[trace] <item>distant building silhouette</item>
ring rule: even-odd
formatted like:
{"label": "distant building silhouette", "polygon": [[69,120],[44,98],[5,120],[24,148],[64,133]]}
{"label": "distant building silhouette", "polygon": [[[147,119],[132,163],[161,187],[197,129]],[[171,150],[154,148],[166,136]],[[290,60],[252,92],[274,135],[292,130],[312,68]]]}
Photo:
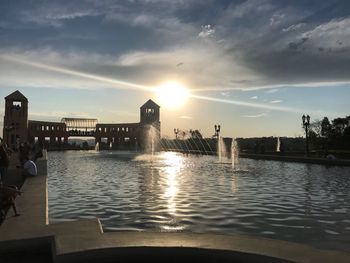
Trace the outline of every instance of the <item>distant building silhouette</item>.
{"label": "distant building silhouette", "polygon": [[5,98],[5,109],[3,134],[4,140],[8,145],[12,147],[16,147],[16,144],[21,143],[27,141],[28,137],[28,101],[26,97],[22,93],[17,90],[6,97]]}
{"label": "distant building silhouette", "polygon": [[140,107],[140,123],[121,123],[117,124],[111,123],[98,123],[97,119],[69,118],[62,118],[61,122],[52,122],[28,120],[28,99],[18,90],[5,97],[5,110],[3,136],[6,143],[12,147],[16,147],[16,144],[28,141],[32,143],[38,140],[51,145],[55,145],[68,144],[68,137],[94,137],[96,143],[100,144],[104,141],[115,149],[141,149],[145,147],[147,135],[152,127],[157,141],[160,139],[160,108],[154,101],[150,100]]}

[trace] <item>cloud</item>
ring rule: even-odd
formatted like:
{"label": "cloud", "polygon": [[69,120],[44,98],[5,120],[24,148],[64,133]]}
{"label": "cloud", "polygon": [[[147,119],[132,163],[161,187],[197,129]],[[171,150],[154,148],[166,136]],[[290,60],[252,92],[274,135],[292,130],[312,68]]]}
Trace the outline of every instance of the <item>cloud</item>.
{"label": "cloud", "polygon": [[[286,84],[290,85],[329,82],[343,82],[350,80],[346,73],[346,69],[350,66],[350,55],[349,18],[343,16],[337,17],[337,14],[341,15],[350,11],[350,6],[340,1],[336,3],[325,3],[318,7],[310,6],[305,7],[301,4],[279,6],[277,3],[269,1],[270,7],[264,9],[256,19],[254,25],[249,23],[250,28],[241,27],[237,29],[241,38],[226,42],[232,43],[232,48],[228,51],[234,54],[239,64],[243,65],[252,71],[255,78],[255,86],[260,87]],[[283,18],[276,24],[274,19],[273,27],[266,27],[270,24],[267,18],[276,18],[276,14],[284,14]],[[257,7],[254,12],[258,11]]]}
{"label": "cloud", "polygon": [[180,119],[185,119],[189,120],[193,119],[193,117],[184,115],[185,116],[179,116]]}
{"label": "cloud", "polygon": [[37,24],[41,26],[45,26],[62,27],[66,21],[84,17],[96,16],[101,14],[101,12],[93,8],[89,5],[77,5],[72,2],[67,2],[64,4],[60,4],[53,2],[44,2],[39,5],[33,5],[32,8],[25,9],[20,12],[20,20],[26,23],[32,23]]}
{"label": "cloud", "polygon": [[220,94],[225,97],[229,97],[230,96],[230,92],[221,92]]}
{"label": "cloud", "polygon": [[213,37],[215,32],[215,30],[212,26],[208,24],[209,25],[206,25],[202,26],[202,30],[198,35],[198,37],[203,38]]}
{"label": "cloud", "polygon": [[265,92],[267,93],[271,93],[269,94],[274,93],[275,93],[279,91],[279,89],[270,89]]}
{"label": "cloud", "polygon": [[268,1],[250,0],[246,1],[245,1],[240,4],[230,7],[233,9],[227,9],[228,13],[230,13],[230,18],[241,18],[246,17],[253,14],[253,15],[260,14],[265,14],[269,12],[274,9],[274,5]]}
{"label": "cloud", "polygon": [[[342,52],[346,51],[349,47],[350,35],[350,18],[336,18],[329,21],[317,25],[310,29],[305,31],[298,35],[297,39],[289,43],[289,48],[296,50],[300,50],[302,46],[302,51],[306,52],[315,52],[327,50],[333,52]],[[295,29],[299,29],[305,26],[305,23],[300,23],[289,28],[290,30],[284,30],[289,31]]]}
{"label": "cloud", "polygon": [[253,96],[251,97],[250,98],[250,99],[255,100],[259,99],[258,98],[258,96]]}
{"label": "cloud", "polygon": [[[77,52],[59,52],[48,49],[25,51],[16,49],[10,50],[0,50],[0,68],[2,73],[0,79],[3,84],[17,87],[29,85],[34,87],[94,89],[115,86],[123,88],[124,84],[120,82],[130,82],[135,83],[134,88],[138,86],[155,86],[164,81],[168,81],[172,79],[179,79],[179,72],[183,82],[187,83],[190,88],[199,86],[205,88],[216,85],[224,86],[226,82],[230,82],[231,76],[227,75],[227,79],[219,74],[230,71],[229,61],[212,62],[220,51],[212,47],[197,45],[197,48],[191,46],[174,50],[159,52],[133,52],[124,54],[118,57],[93,53]],[[181,61],[189,68],[176,67],[176,61]]]}
{"label": "cloud", "polygon": [[285,16],[284,14],[276,13],[275,14],[274,13],[270,19],[270,26],[276,25],[280,24],[282,20],[283,20]]}
{"label": "cloud", "polygon": [[291,25],[286,28],[283,28],[282,31],[285,32],[296,31],[304,27],[305,25],[306,27],[306,23],[299,23]]}
{"label": "cloud", "polygon": [[[245,1],[163,1],[159,0],[139,1],[89,1],[72,1],[46,2],[25,7],[15,5],[12,9],[2,3],[0,25],[14,25],[23,26],[22,30],[13,30],[10,35],[1,35],[0,52],[6,55],[16,54],[24,59],[105,77],[119,79],[143,85],[156,85],[160,82],[175,79],[183,82],[194,91],[217,91],[270,89],[276,87],[299,87],[334,84],[339,85],[350,82],[348,71],[350,64],[350,18],[343,15],[349,12],[349,5],[339,2],[307,4],[298,1],[285,3],[253,0]],[[52,72],[47,74],[23,67],[8,67],[2,63],[0,81],[9,85],[20,86],[30,82],[32,86],[79,88],[107,87],[108,84],[90,80],[84,81],[75,77],[65,78]],[[25,29],[27,25],[33,27],[31,32]],[[46,32],[44,27],[55,27]]]}
{"label": "cloud", "polygon": [[350,43],[350,18],[336,18],[338,19],[333,19],[329,22],[318,25],[314,28],[302,34],[302,38],[308,38],[308,43],[310,48],[314,48],[314,51],[316,51],[315,47],[321,47],[327,49],[331,49],[333,52],[345,50],[343,44],[347,43],[345,46],[349,47]]}
{"label": "cloud", "polygon": [[[116,66],[110,57],[94,55],[94,54],[87,55],[81,54],[62,54],[46,50],[41,52],[27,52],[23,53],[15,52],[0,52],[0,68],[3,74],[0,75],[0,80],[7,85],[17,87],[36,87],[57,88],[94,89],[107,88],[132,89],[148,91],[153,91],[152,87],[131,82],[127,80],[127,75],[133,74],[132,71],[125,72],[125,68]],[[119,74],[124,75],[123,79],[119,79],[115,71],[119,69]]]}
{"label": "cloud", "polygon": [[283,101],[281,100],[272,100],[274,101],[270,101],[270,103],[277,104],[277,103],[281,103]]}
{"label": "cloud", "polygon": [[260,118],[268,115],[265,113],[259,113],[261,114],[249,115],[242,115],[239,117],[248,118]]}
{"label": "cloud", "polygon": [[61,121],[61,118],[67,117],[67,116],[71,117],[82,118],[93,118],[89,113],[85,112],[70,112],[60,111],[44,112],[46,113],[40,112],[35,112],[31,111],[29,114],[29,119],[31,120],[35,120],[40,119],[38,120],[55,121]]}
{"label": "cloud", "polygon": [[308,37],[302,37],[301,39],[294,42],[290,42],[288,46],[288,48],[295,51],[300,50],[301,47],[308,41]]}

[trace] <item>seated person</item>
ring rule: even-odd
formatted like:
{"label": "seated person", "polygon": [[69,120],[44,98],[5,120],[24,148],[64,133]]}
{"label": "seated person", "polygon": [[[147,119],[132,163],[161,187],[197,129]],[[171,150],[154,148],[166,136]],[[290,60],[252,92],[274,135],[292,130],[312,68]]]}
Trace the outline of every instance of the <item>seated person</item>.
{"label": "seated person", "polygon": [[325,157],[329,160],[336,160],[336,158],[333,154],[329,154]]}
{"label": "seated person", "polygon": [[4,186],[1,182],[0,184],[0,205],[1,207],[10,206],[12,207],[15,214],[15,216],[19,216],[21,214],[18,214],[15,203],[15,198],[22,193],[22,192],[18,190],[16,186]]}
{"label": "seated person", "polygon": [[23,169],[23,173],[24,177],[32,177],[37,175],[37,168],[35,163],[26,156],[24,162]]}

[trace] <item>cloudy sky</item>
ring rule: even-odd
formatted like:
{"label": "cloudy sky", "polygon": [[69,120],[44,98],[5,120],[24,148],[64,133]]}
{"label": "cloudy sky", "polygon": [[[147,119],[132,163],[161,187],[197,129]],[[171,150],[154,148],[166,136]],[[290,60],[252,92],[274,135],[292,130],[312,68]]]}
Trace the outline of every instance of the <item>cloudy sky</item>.
{"label": "cloudy sky", "polygon": [[[184,106],[175,110],[161,105],[162,134],[172,137],[174,128],[187,129],[199,129],[208,137],[214,133],[213,124],[222,124],[222,135],[243,137],[262,136],[302,136],[301,115],[306,112],[314,120],[327,116],[331,118],[349,115],[350,81],[350,1],[327,0],[291,1],[245,0],[127,0],[123,1],[101,0],[62,0],[58,1],[30,0],[2,0],[0,4],[0,96],[4,97],[18,88],[30,101],[30,119],[59,121],[63,117],[96,117],[101,122],[139,122],[139,108],[147,99],[152,98],[157,102],[153,88],[167,81],[178,81],[190,90],[190,97]],[[3,115],[4,100],[0,101],[0,114]]]}

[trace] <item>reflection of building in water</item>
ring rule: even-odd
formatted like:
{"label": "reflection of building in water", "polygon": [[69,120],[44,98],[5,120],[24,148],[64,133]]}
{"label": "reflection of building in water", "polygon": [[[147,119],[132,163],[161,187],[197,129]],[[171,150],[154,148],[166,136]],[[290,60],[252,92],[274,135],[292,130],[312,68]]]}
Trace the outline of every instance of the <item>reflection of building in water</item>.
{"label": "reflection of building in water", "polygon": [[104,141],[109,145],[116,149],[132,149],[143,148],[146,140],[145,138],[151,126],[156,131],[157,141],[160,139],[160,107],[154,102],[150,100],[140,107],[140,123],[122,123],[118,124],[102,123],[98,123],[98,119],[74,118],[62,118],[61,122],[52,122],[28,120],[28,99],[18,90],[5,97],[5,110],[3,136],[6,143],[11,146],[15,147],[16,143],[22,143],[27,141],[34,142],[37,140],[44,141],[52,145],[63,145],[68,143],[68,137],[94,137],[97,144]]}

